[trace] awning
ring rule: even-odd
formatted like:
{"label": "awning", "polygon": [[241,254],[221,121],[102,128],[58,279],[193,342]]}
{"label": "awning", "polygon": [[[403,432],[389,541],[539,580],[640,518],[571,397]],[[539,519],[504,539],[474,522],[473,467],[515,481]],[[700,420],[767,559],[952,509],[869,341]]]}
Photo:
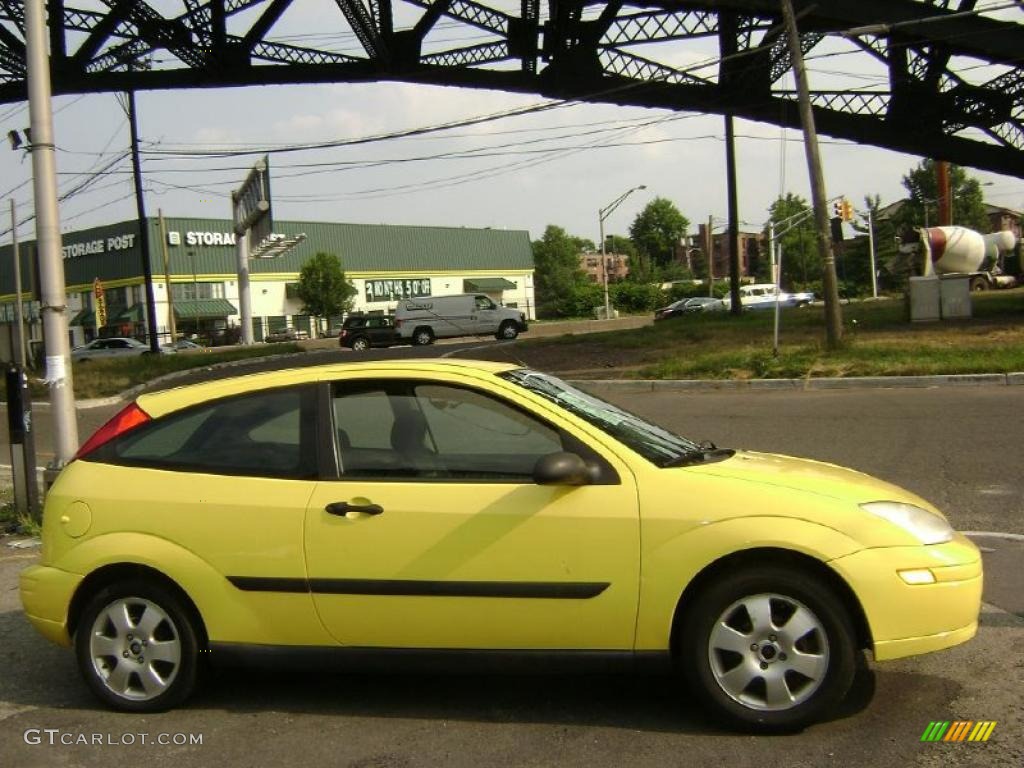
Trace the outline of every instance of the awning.
{"label": "awning", "polygon": [[516,284],[503,278],[466,278],[464,281],[464,292],[478,292],[491,293],[514,289],[517,287]]}
{"label": "awning", "polygon": [[195,300],[174,300],[173,307],[175,318],[181,319],[225,318],[230,315],[238,315],[238,310],[227,299],[197,299]]}
{"label": "awning", "polygon": [[143,304],[138,303],[129,308],[125,309],[108,321],[111,323],[141,323],[145,322],[145,316]]}
{"label": "awning", "polygon": [[69,322],[69,326],[93,326],[95,323],[95,314],[93,309],[86,308],[79,311]]}

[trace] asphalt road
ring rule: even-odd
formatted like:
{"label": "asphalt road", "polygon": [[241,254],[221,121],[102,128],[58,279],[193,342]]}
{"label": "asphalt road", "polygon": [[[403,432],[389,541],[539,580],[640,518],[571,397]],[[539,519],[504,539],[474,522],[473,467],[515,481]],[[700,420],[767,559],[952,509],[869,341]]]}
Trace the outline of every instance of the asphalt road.
{"label": "asphalt road", "polygon": [[[877,665],[861,678],[851,704],[833,720],[793,736],[764,739],[715,731],[689,703],[686,691],[671,679],[621,676],[547,677],[367,676],[301,672],[221,672],[186,708],[157,716],[126,716],[101,710],[79,682],[71,654],[37,638],[19,611],[15,575],[35,555],[0,546],[0,647],[5,664],[0,679],[0,766],[96,765],[142,761],[150,765],[350,766],[354,768],[554,766],[832,766],[1018,766],[1024,763],[1024,570],[1024,542],[979,536],[986,563],[985,609],[978,637],[966,645],[936,654]],[[683,434],[729,446],[777,451],[843,463],[906,486],[941,506],[960,530],[1024,533],[1024,475],[1021,471],[1020,435],[1024,434],[1024,387],[968,387],[943,389],[806,392],[612,394],[608,397]],[[925,744],[919,738],[930,720],[997,720],[989,743]],[[140,745],[136,735],[134,745],[59,745],[61,736],[119,742],[140,733],[199,734],[202,745]],[[80,425],[83,435],[115,411],[114,407],[82,412]],[[50,746],[48,733],[37,734],[42,744],[26,744],[26,729],[61,729]],[[48,439],[48,413],[37,413],[37,435],[44,452]]]}

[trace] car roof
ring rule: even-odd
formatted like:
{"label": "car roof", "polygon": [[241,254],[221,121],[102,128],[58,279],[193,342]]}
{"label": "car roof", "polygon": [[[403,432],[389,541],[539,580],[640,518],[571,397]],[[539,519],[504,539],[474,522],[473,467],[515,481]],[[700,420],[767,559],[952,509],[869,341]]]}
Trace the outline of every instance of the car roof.
{"label": "car roof", "polygon": [[167,389],[140,395],[135,401],[149,416],[158,417],[179,409],[207,401],[258,390],[308,383],[350,375],[361,376],[376,373],[387,376],[429,374],[458,374],[483,380],[501,372],[516,369],[519,365],[489,361],[435,358],[425,359],[370,361],[352,363],[336,363],[249,374]]}

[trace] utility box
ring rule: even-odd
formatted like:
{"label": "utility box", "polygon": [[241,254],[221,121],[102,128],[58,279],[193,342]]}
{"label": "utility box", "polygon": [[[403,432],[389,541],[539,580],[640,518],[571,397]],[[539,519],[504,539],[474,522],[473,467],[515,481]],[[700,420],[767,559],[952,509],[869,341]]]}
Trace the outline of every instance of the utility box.
{"label": "utility box", "polygon": [[970,277],[966,275],[956,275],[940,278],[940,307],[942,319],[968,319],[972,317],[972,309],[970,285]]}
{"label": "utility box", "polygon": [[910,277],[910,318],[912,322],[932,322],[940,320],[941,316],[940,281],[937,277]]}

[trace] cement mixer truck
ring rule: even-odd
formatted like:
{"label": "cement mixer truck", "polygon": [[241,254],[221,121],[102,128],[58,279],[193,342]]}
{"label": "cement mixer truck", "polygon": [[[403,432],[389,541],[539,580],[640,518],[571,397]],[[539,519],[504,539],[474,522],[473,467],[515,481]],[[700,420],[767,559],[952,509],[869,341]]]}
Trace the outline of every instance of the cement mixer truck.
{"label": "cement mixer truck", "polygon": [[973,230],[958,225],[915,229],[920,238],[917,246],[924,258],[923,274],[944,276],[957,274],[969,276],[971,291],[1010,287],[1018,285],[1018,278],[1006,272],[1006,260],[1014,251],[1018,241],[1012,232],[1004,231],[983,235]]}

